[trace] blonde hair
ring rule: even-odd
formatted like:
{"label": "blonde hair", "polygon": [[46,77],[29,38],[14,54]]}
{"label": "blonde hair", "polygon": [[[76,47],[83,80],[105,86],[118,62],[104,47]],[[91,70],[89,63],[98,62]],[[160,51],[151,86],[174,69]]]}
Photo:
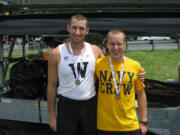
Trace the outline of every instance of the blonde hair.
{"label": "blonde hair", "polygon": [[109,35],[113,34],[114,35],[118,34],[122,34],[125,42],[126,42],[126,36],[124,32],[122,30],[118,29],[114,29],[110,30],[107,34],[106,38],[108,42],[108,39]]}

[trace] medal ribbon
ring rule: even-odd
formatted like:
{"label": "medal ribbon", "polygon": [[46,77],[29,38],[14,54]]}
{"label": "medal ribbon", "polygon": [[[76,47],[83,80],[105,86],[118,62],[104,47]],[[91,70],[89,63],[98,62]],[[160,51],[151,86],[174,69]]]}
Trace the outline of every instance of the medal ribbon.
{"label": "medal ribbon", "polygon": [[[120,93],[120,89],[118,88],[117,81],[116,79],[114,70],[112,62],[110,55],[109,57],[110,65],[113,79],[115,87],[116,93],[117,94],[119,95]],[[127,57],[123,57],[123,62],[121,70],[120,79],[119,84],[121,87],[122,80],[124,69],[124,62],[126,58]]]}
{"label": "medal ribbon", "polygon": [[[80,78],[80,74],[78,73],[77,64],[76,65],[77,60],[75,60],[75,55],[73,53],[72,47],[70,43],[69,41],[68,45],[70,50],[70,55],[72,60],[75,67],[74,71],[75,70],[76,79],[79,80]],[[83,57],[84,55],[84,51],[85,53],[84,47],[81,51],[81,52],[79,56]],[[80,60],[82,63],[83,59],[83,58],[80,58]],[[80,64],[81,64],[81,63],[80,63]]]}

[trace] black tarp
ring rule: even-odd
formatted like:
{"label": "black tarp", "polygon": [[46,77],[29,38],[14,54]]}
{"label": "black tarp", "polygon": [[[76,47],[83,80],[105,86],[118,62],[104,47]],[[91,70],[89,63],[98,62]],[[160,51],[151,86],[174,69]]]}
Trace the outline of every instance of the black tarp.
{"label": "black tarp", "polygon": [[42,59],[38,58],[34,58],[36,59],[28,60],[23,60],[13,65],[13,66],[10,70],[10,89],[11,89],[5,96],[13,98],[28,99],[34,99],[41,98],[46,99],[47,85],[47,60]]}
{"label": "black tarp", "polygon": [[145,79],[145,83],[146,87],[145,89],[147,97],[148,105],[148,107],[164,107],[162,108],[171,107],[180,107],[180,80],[179,83],[168,83],[156,80],[149,79]]}

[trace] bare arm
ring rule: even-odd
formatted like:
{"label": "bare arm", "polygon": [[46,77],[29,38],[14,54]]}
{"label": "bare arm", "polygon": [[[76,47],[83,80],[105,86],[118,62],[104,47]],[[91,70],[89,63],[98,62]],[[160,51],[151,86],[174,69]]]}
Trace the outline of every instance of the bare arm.
{"label": "bare arm", "polygon": [[91,45],[93,52],[94,55],[97,61],[98,58],[104,57],[104,55],[102,51],[99,47],[95,45]]}
{"label": "bare arm", "polygon": [[[137,94],[138,106],[140,114],[141,120],[141,121],[146,122],[148,121],[147,116],[147,101],[146,97],[145,90],[139,90],[135,92],[137,92]],[[147,126],[141,123],[140,122],[140,127],[142,134],[143,135],[145,135],[147,131]]]}
{"label": "bare arm", "polygon": [[[91,45],[93,52],[94,55],[97,61],[98,58],[104,57],[104,55],[102,51],[99,47],[95,45]],[[95,79],[95,83],[97,80],[96,75],[94,77]]]}
{"label": "bare arm", "polygon": [[56,49],[53,49],[51,53],[49,54],[48,61],[48,84],[47,97],[49,113],[49,124],[53,131],[56,131],[56,116],[55,112],[56,98],[57,85],[58,77],[58,73],[57,68],[59,55],[58,50],[58,48],[54,48]]}

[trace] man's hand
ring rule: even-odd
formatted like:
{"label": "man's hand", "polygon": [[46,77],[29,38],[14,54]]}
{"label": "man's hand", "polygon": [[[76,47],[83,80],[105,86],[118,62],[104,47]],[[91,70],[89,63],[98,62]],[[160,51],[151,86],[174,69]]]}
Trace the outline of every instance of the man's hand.
{"label": "man's hand", "polygon": [[144,70],[144,69],[143,67],[140,74],[138,74],[138,79],[142,81],[143,82],[144,82],[146,73]]}
{"label": "man's hand", "polygon": [[147,125],[142,124],[141,122],[140,124],[139,127],[140,125],[141,135],[146,135],[147,131]]}
{"label": "man's hand", "polygon": [[56,131],[56,116],[52,116],[54,117],[50,117],[49,120],[49,125],[54,132]]}

